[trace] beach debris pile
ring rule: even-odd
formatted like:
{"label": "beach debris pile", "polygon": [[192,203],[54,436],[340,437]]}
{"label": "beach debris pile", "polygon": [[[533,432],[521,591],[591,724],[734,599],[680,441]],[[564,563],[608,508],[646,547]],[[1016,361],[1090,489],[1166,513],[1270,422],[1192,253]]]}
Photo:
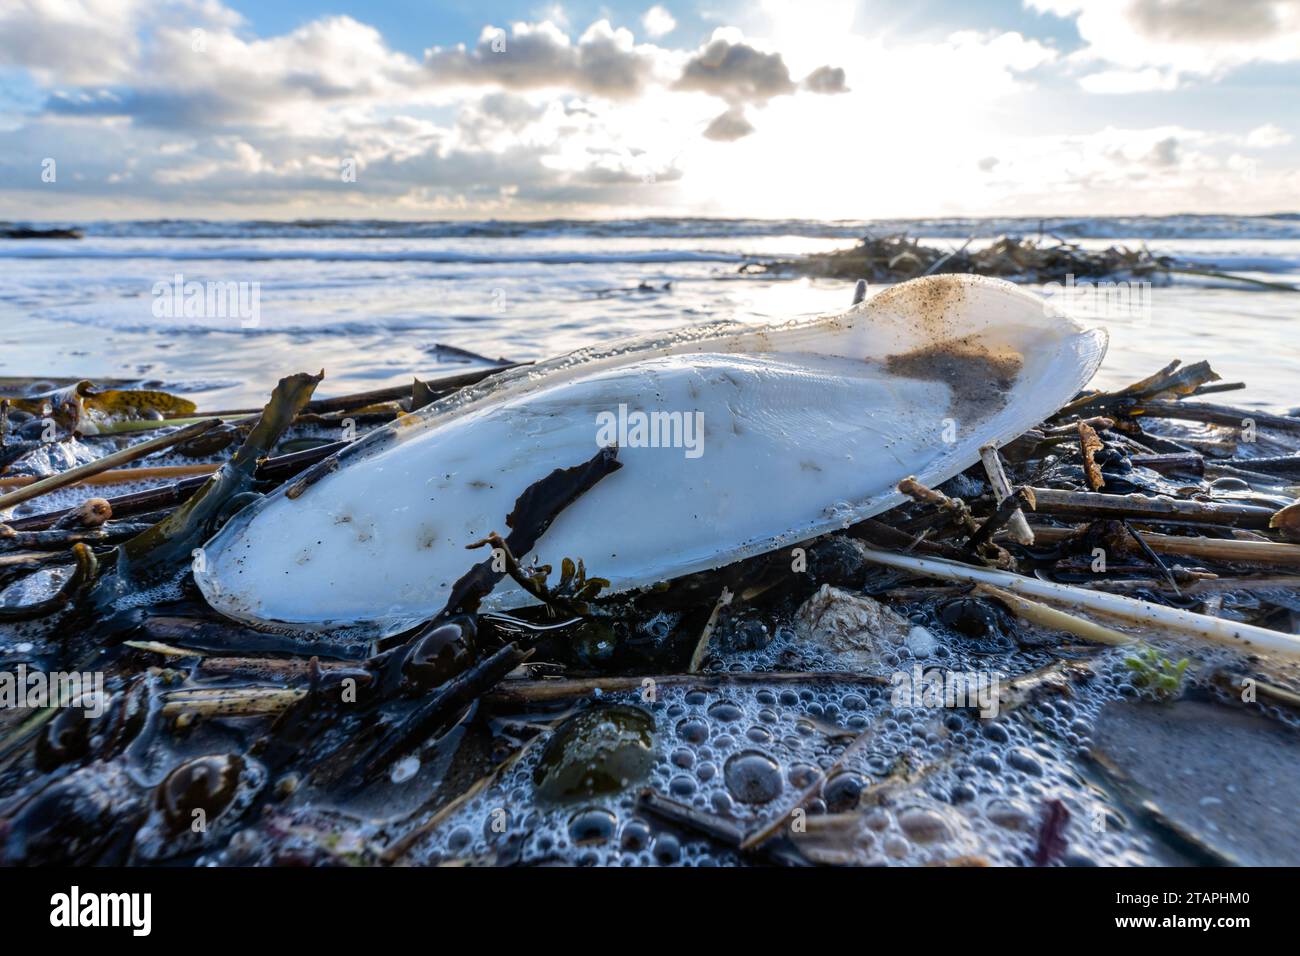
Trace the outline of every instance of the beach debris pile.
{"label": "beach debris pile", "polygon": [[[803,543],[624,594],[605,595],[599,555],[574,555],[552,569],[520,562],[553,521],[621,468],[617,449],[604,449],[517,491],[508,530],[471,551],[443,609],[410,630],[366,641],[254,628],[217,614],[195,588],[191,571],[205,541],[253,496],[294,482],[345,444],[332,438],[344,418],[367,430],[502,371],[500,363],[399,388],[317,400],[320,374],[284,378],[263,410],[197,414],[182,403],[113,404],[112,422],[138,421],[140,431],[77,431],[83,415],[49,416],[55,400],[13,391],[0,409],[6,458],[0,493],[0,858],[7,864],[383,865],[478,864],[1044,865],[1295,862],[1300,835],[1279,793],[1296,793],[1300,751],[1300,419],[1205,401],[1230,389],[1206,363],[1173,364],[1122,390],[1081,392],[1053,414],[943,484],[901,481],[902,505]],[[484,602],[508,577],[538,603],[506,612],[484,609]],[[48,676],[40,707],[19,699]],[[52,439],[26,435],[49,419]]]}
{"label": "beach debris pile", "polygon": [[938,248],[906,235],[865,236],[851,248],[807,255],[793,259],[745,262],[740,268],[741,273],[773,273],[876,282],[896,282],[929,275],[966,273],[1041,284],[1090,279],[1167,280],[1176,275],[1195,276],[1296,292],[1295,286],[1213,270],[1205,265],[1151,252],[1144,244],[1135,248],[1119,245],[1094,250],[1068,240],[1054,237],[1002,236],[986,243],[969,239],[958,247]]}
{"label": "beach debris pile", "polygon": [[74,240],[84,238],[84,231],[78,228],[66,227],[42,228],[19,225],[0,221],[0,239],[35,240]]}

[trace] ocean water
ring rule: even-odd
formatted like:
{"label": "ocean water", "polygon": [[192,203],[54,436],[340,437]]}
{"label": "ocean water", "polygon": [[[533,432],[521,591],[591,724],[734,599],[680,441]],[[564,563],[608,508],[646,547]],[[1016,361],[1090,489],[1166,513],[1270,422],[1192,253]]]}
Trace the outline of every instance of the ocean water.
{"label": "ocean water", "polygon": [[[0,240],[0,375],[155,381],[187,392],[207,409],[259,405],[278,377],[295,371],[326,369],[321,396],[398,383],[439,371],[439,344],[515,360],[538,359],[616,337],[711,320],[780,321],[842,309],[852,296],[850,282],[738,274],[741,263],[849,247],[860,235],[904,232],[941,247],[987,242],[1002,233],[1057,236],[1089,246],[1140,245],[1209,269],[1275,282],[1300,283],[1300,214],[1266,217],[1192,216],[1053,220],[971,219],[853,222],[672,219],[532,222],[214,222],[179,220],[77,224],[87,233],[80,241]],[[1299,405],[1300,351],[1296,344],[1300,295],[1200,277],[1182,277],[1154,288],[1072,296],[1067,305],[1111,332],[1111,349],[1096,384],[1119,385],[1148,374],[1173,359],[1208,359],[1224,379],[1249,385],[1224,399],[1249,407],[1284,411]],[[183,308],[182,290],[193,283],[232,283],[244,295],[242,311]]]}

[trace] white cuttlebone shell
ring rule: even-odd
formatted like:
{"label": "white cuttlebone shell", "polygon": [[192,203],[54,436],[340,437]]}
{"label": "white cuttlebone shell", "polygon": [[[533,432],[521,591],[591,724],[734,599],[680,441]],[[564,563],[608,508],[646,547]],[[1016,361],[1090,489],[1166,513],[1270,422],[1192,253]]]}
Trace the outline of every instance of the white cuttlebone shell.
{"label": "white cuttlebone shell", "polygon": [[[1053,413],[1089,382],[1105,351],[1105,331],[1085,329],[1035,296],[1005,282],[972,276],[934,276],[896,285],[839,315],[776,326],[717,324],[585,350],[499,375],[380,429],[341,452],[331,470],[290,494],[285,486],[232,518],[206,545],[196,581],[215,609],[239,619],[316,629],[349,627],[363,634],[394,633],[440,611],[455,580],[488,554],[465,546],[499,530],[520,492],[552,471],[584,463],[597,451],[603,412],[675,412],[703,422],[701,454],[684,447],[619,447],[622,469],[608,476],[561,513],[530,556],[558,569],[562,557],[583,558],[589,574],[609,579],[612,594],[790,546],[886,510],[903,500],[894,485],[909,474],[932,486],[976,463],[981,444],[1005,444]],[[488,610],[536,603],[507,578],[484,605]],[[978,355],[1021,363],[1008,388],[998,388],[991,365]],[[933,359],[898,360],[919,350]]]}

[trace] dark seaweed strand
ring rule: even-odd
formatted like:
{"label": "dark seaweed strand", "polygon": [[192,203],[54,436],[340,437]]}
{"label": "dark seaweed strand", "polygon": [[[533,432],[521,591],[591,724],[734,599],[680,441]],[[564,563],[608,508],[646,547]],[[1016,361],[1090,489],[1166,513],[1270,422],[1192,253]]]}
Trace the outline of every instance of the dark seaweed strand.
{"label": "dark seaweed strand", "polygon": [[[565,469],[558,469],[529,487],[520,495],[505,522],[512,530],[505,540],[512,554],[521,556],[533,550],[537,541],[563,510],[602,479],[623,466],[617,459],[618,450],[615,445],[600,449],[587,463]],[[456,582],[440,618],[458,614],[475,614],[481,602],[505,575],[505,571],[493,571],[491,559],[485,559]]]}
{"label": "dark seaweed strand", "polygon": [[467,671],[449,680],[418,704],[415,710],[385,730],[377,741],[361,755],[339,782],[345,792],[354,792],[370,782],[397,757],[442,728],[451,716],[459,713],[497,685],[512,671],[525,661],[532,652],[522,650],[514,643],[506,645]]}

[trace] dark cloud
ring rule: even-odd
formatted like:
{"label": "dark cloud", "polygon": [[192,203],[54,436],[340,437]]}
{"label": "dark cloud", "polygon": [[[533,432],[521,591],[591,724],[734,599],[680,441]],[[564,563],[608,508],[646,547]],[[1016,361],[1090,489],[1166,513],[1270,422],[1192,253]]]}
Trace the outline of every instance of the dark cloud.
{"label": "dark cloud", "polygon": [[1136,0],[1128,10],[1133,23],[1144,36],[1171,41],[1244,41],[1269,39],[1283,28],[1282,7],[1296,5],[1295,0],[1235,0],[1231,4],[1220,0]]}
{"label": "dark cloud", "polygon": [[511,89],[561,87],[611,98],[624,98],[638,95],[651,73],[654,63],[650,54],[635,48],[627,31],[614,31],[607,21],[600,21],[589,29],[576,44],[549,22],[533,25],[517,23],[511,33],[488,27],[474,48],[432,49],[426,53],[425,64],[439,83],[492,84]]}
{"label": "dark cloud", "polygon": [[[516,144],[493,150],[470,148],[448,133],[426,135],[421,149],[393,152],[361,163],[355,184],[341,181],[339,158],[355,155],[357,143],[329,138],[276,137],[270,132],[253,147],[230,136],[203,138],[175,155],[165,155],[176,138],[165,131],[50,121],[0,133],[0,195],[25,194],[112,202],[133,194],[160,204],[187,207],[259,208],[280,203],[354,204],[359,210],[379,201],[439,202],[493,205],[508,199],[521,207],[571,204],[610,207],[645,201],[646,190],[681,179],[682,171],[670,163],[653,164],[627,150],[587,150],[586,163],[560,171],[549,164],[554,148],[544,145]],[[48,156],[57,160],[58,182],[41,182],[42,160]],[[397,133],[391,124],[354,131],[368,137]],[[321,157],[322,162],[298,169],[293,161],[306,152]]]}
{"label": "dark cloud", "polygon": [[764,103],[772,97],[791,94],[796,88],[780,53],[764,53],[743,42],[733,43],[719,37],[689,59],[675,86],[677,90],[705,92],[719,97],[733,104]]}
{"label": "dark cloud", "polygon": [[464,129],[486,130],[519,130],[540,119],[547,112],[546,104],[534,103],[522,96],[507,92],[496,92],[483,97],[475,105],[463,110],[457,124]]}
{"label": "dark cloud", "polygon": [[726,142],[735,141],[753,133],[755,129],[745,116],[742,108],[737,106],[729,109],[714,119],[705,130],[703,135],[708,139]]}
{"label": "dark cloud", "polygon": [[228,32],[202,31],[201,43],[190,31],[168,27],[155,32],[133,75],[118,82],[56,91],[48,99],[44,108],[49,115],[85,118],[127,117],[139,126],[202,132],[282,121],[287,109],[372,102],[428,83],[428,75],[408,58],[388,50],[377,30],[346,17],[333,17],[310,23],[288,34],[255,44]]}
{"label": "dark cloud", "polygon": [[682,171],[674,167],[651,168],[629,154],[612,151],[588,151],[588,163],[578,169],[559,171],[545,163],[548,153],[545,147],[517,144],[494,153],[435,145],[420,154],[399,160],[388,159],[369,165],[362,176],[369,183],[380,183],[385,191],[403,195],[418,192],[427,197],[443,197],[451,199],[489,200],[508,192],[514,200],[525,203],[568,203],[618,206],[634,200],[645,186],[681,179]]}
{"label": "dark cloud", "polygon": [[847,92],[845,70],[827,65],[818,67],[797,86],[791,79],[788,67],[779,53],[765,53],[741,41],[734,42],[716,34],[715,38],[690,58],[673,88],[680,91],[704,92],[725,100],[731,108],[713,119],[703,133],[706,138],[722,142],[736,141],[756,131],[743,111],[746,105],[763,106],[774,97],[794,94],[801,88],[810,93],[827,94]]}
{"label": "dark cloud", "polygon": [[1148,158],[1149,164],[1161,167],[1172,167],[1179,165],[1180,155],[1180,144],[1178,139],[1172,135],[1157,142],[1152,148]]}
{"label": "dark cloud", "polygon": [[129,117],[137,125],[165,129],[205,129],[257,121],[263,112],[258,100],[231,94],[228,90],[204,89],[181,93],[158,90],[133,90],[81,92],[74,94],[60,92],[50,97],[45,106],[46,113],[57,116],[90,118],[97,117]]}
{"label": "dark cloud", "polygon": [[652,169],[647,167],[642,169],[632,168],[626,165],[593,164],[569,176],[570,185],[602,187],[607,186],[642,184],[676,181],[682,178],[682,171],[673,166],[663,169]]}
{"label": "dark cloud", "polygon": [[810,92],[822,94],[832,94],[845,93],[849,91],[846,84],[846,75],[843,68],[824,65],[813,70],[803,81],[802,86]]}

